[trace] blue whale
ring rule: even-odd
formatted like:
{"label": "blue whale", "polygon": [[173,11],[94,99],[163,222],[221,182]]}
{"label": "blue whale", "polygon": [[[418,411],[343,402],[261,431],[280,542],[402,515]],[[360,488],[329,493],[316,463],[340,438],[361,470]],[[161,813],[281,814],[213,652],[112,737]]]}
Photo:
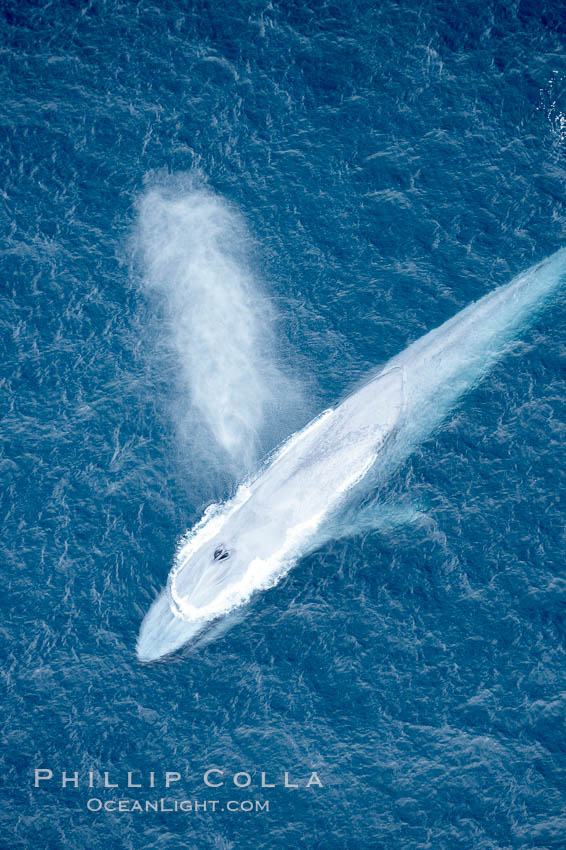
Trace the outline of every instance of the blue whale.
{"label": "blue whale", "polygon": [[438,427],[458,402],[508,350],[510,344],[541,309],[566,277],[566,249],[561,250],[467,307],[396,355],[375,376],[337,405],[326,410],[291,437],[266,461],[256,476],[243,482],[231,500],[211,507],[180,543],[166,586],[144,618],[137,642],[137,657],[142,661],[151,661],[172,653],[216,622],[245,605],[253,594],[273,586],[301,556],[311,550],[324,536],[325,524],[369,471],[381,483]]}

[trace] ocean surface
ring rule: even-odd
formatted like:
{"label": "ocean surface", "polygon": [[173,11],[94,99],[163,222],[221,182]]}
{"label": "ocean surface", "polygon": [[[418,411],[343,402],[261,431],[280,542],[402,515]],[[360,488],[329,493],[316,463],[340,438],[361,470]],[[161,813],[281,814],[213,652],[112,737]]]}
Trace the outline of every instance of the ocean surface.
{"label": "ocean surface", "polygon": [[[383,487],[382,498],[419,508],[427,521],[325,543],[208,640],[155,664],[140,664],[134,651],[141,621],[166,580],[179,540],[212,503],[225,499],[277,444],[399,351],[468,304],[565,244],[566,20],[561,2],[328,2],[35,2],[8,0],[1,5],[1,393],[2,737],[0,847],[7,848],[276,850],[299,845],[309,850],[565,848],[566,844],[566,711],[564,473],[566,402],[564,289],[513,349]],[[117,800],[160,801],[192,801],[192,811],[117,811]],[[224,772],[222,787],[206,787],[202,774],[211,767]],[[234,786],[237,773],[250,774],[249,787]],[[54,774],[34,787],[36,768]],[[181,774],[167,790],[165,771]]]}

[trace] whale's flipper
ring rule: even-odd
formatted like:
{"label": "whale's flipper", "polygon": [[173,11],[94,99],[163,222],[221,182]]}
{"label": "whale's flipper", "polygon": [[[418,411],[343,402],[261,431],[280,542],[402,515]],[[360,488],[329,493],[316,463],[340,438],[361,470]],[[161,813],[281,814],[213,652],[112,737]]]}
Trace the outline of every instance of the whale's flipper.
{"label": "whale's flipper", "polygon": [[381,502],[375,502],[358,509],[348,509],[345,513],[330,518],[319,529],[309,548],[310,553],[330,541],[359,535],[375,531],[386,533],[399,526],[422,522],[426,519],[426,514],[418,509],[415,505],[394,505]]}
{"label": "whale's flipper", "polygon": [[351,532],[355,534],[373,530],[380,531],[387,531],[395,527],[424,521],[426,514],[415,505],[410,504],[402,505],[387,504],[378,502],[369,505],[361,509],[354,518],[354,526],[345,526],[343,536],[350,536]]}

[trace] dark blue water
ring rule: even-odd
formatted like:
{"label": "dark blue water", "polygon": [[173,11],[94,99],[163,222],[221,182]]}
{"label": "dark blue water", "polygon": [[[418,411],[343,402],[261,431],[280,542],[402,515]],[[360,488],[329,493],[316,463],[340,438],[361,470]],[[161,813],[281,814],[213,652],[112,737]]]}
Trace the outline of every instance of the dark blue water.
{"label": "dark blue water", "polygon": [[[387,484],[391,496],[411,500],[427,512],[428,522],[328,544],[300,562],[281,584],[253,600],[241,621],[204,647],[189,647],[161,665],[138,664],[134,646],[142,617],[167,577],[178,538],[212,500],[227,497],[238,483],[235,474],[203,459],[202,432],[180,427],[179,359],[166,344],[172,316],[147,292],[135,254],[139,202],[150,187],[205,185],[244,219],[246,267],[273,308],[279,359],[301,392],[284,428],[297,426],[419,335],[565,243],[566,78],[564,7],[558,2],[259,3],[19,2],[1,4],[1,125],[2,533],[2,847],[11,848],[368,848],[554,848],[566,846],[564,486],[565,400],[563,295],[523,336],[523,344],[500,364]],[[216,812],[88,812],[87,800],[153,799],[219,801]],[[227,811],[229,800],[269,801],[269,811]],[[210,766],[224,770],[225,787],[206,788],[202,774]],[[108,775],[118,789],[88,789],[88,771]],[[262,451],[283,435],[268,421],[258,438]],[[250,788],[235,789],[231,777],[241,770],[253,775]],[[79,788],[61,788],[61,771],[79,772]],[[127,770],[143,774],[143,790],[127,790]],[[52,769],[54,778],[34,788],[35,768]],[[165,770],[182,773],[174,788],[164,789]],[[324,786],[303,787],[314,770]],[[284,770],[299,789],[283,788]],[[276,788],[261,790],[261,771]]]}

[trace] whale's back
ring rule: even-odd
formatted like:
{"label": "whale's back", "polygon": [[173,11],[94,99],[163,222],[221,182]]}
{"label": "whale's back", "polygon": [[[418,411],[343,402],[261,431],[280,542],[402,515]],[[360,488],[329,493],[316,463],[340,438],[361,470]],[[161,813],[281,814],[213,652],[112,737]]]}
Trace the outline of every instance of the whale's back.
{"label": "whale's back", "polygon": [[340,496],[364,475],[381,449],[394,434],[404,410],[404,370],[396,367],[378,375],[334,408],[327,411],[295,436],[283,449],[256,483],[254,495],[257,500],[270,505],[270,512],[279,514],[284,504],[288,521],[303,521],[310,516],[323,515],[333,508]]}

